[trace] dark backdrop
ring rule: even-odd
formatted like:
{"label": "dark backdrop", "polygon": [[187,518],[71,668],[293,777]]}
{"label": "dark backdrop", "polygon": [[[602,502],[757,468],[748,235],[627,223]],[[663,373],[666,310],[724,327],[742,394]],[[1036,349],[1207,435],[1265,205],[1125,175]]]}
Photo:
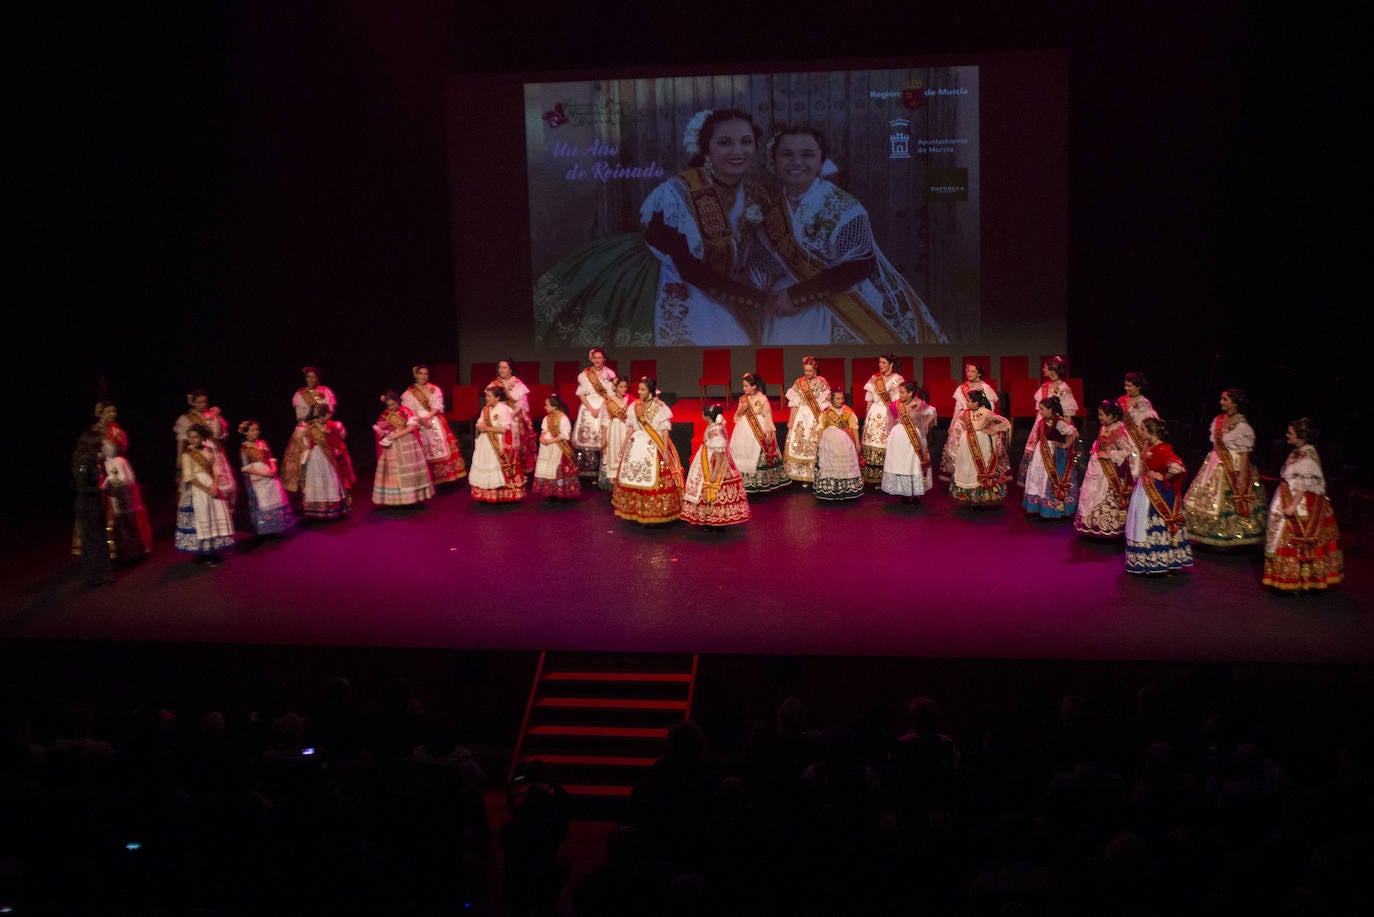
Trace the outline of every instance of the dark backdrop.
{"label": "dark backdrop", "polygon": [[[1340,246],[1342,218],[1359,211],[1358,195],[1339,192],[1329,152],[1347,131],[1326,114],[1338,89],[1324,69],[1336,55],[1312,22],[1246,10],[1236,3],[1169,0],[1132,11],[1084,0],[1047,4],[965,3],[936,8],[886,0],[856,11],[777,4],[526,3],[469,8],[423,0],[247,1],[86,13],[36,9],[14,24],[22,50],[11,110],[16,289],[7,323],[7,369],[24,448],[6,451],[24,480],[9,507],[66,513],[65,457],[101,393],[116,399],[134,442],[132,459],[143,481],[171,479],[171,424],[189,387],[206,386],[234,421],[257,415],[276,444],[288,431],[287,401],[304,363],[319,364],[343,401],[342,419],[363,439],[380,388],[405,383],[414,359],[452,360],[457,350],[443,117],[444,79],[450,73],[761,61],[854,60],[925,53],[1067,49],[1070,87],[1069,351],[1090,392],[1117,391],[1120,372],[1137,367],[1153,376],[1155,400],[1197,424],[1212,414],[1221,385],[1250,387],[1261,437],[1281,436],[1284,422],[1302,412],[1318,416],[1333,438],[1353,442],[1356,365],[1349,358],[1364,330],[1360,295],[1333,282],[1357,242]],[[481,143],[485,113],[475,109],[468,140]]]}

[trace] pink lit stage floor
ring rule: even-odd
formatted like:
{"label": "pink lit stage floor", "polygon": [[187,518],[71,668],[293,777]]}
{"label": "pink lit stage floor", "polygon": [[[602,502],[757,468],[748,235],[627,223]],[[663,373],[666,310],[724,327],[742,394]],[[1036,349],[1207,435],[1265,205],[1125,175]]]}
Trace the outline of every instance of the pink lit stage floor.
{"label": "pink lit stage floor", "polygon": [[1349,556],[1344,587],[1320,596],[1280,596],[1261,589],[1259,554],[1221,554],[1198,549],[1192,573],[1164,579],[1140,579],[1124,574],[1121,546],[1078,539],[1069,524],[1027,519],[1016,501],[986,512],[956,508],[942,491],[914,506],[871,492],[855,503],[825,504],[795,485],[754,501],[752,522],[734,529],[708,532],[679,523],[651,530],[614,518],[605,493],[593,490],[574,503],[475,504],[464,485],[416,511],[374,511],[363,496],[348,520],[308,526],[265,542],[246,536],[217,568],[200,568],[172,550],[168,532],[144,564],[118,572],[112,586],[86,588],[65,553],[70,522],[59,515],[12,538],[0,571],[0,637],[21,638],[529,650],[550,649],[967,658],[1217,660],[1358,662],[1374,658],[1374,588],[1368,556]]}

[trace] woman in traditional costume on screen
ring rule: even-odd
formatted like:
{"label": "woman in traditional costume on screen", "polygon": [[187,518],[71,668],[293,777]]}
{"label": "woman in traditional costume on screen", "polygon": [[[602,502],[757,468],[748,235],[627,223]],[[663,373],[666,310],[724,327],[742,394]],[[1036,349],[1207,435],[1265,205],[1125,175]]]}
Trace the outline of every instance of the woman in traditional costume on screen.
{"label": "woman in traditional costume on screen", "polygon": [[1138,372],[1126,372],[1123,383],[1124,394],[1116,400],[1122,411],[1121,419],[1123,426],[1133,445],[1132,466],[1132,473],[1138,475],[1140,456],[1144,452],[1145,444],[1142,425],[1146,418],[1159,416],[1148,398],[1142,394],[1148,383],[1145,374]]}
{"label": "woman in traditional costume on screen", "polygon": [[312,408],[324,403],[329,406],[331,415],[337,413],[338,401],[332,390],[320,383],[320,370],[313,366],[306,366],[301,369],[305,384],[293,394],[292,403],[297,423],[307,422],[310,418]]}
{"label": "woman in traditional costume on screen", "polygon": [[180,461],[182,492],[177,512],[174,545],[177,550],[193,554],[196,562],[212,565],[219,561],[218,552],[233,545],[234,530],[228,498],[219,486],[216,465],[219,457],[216,449],[210,445],[211,433],[204,425],[196,423],[186,428]]}
{"label": "woman in traditional costume on screen", "polygon": [[822,415],[829,405],[831,390],[829,384],[818,372],[818,359],[808,354],[802,358],[803,373],[787,391],[786,396],[789,407],[789,417],[784,452],[784,467],[790,479],[808,486],[815,478],[816,455]]}
{"label": "woman in traditional costume on screen", "polygon": [[881,479],[882,492],[901,496],[903,504],[911,504],[932,487],[931,457],[928,446],[928,434],[937,419],[936,409],[920,397],[918,384],[913,379],[902,382],[897,402],[889,407],[892,416]]}
{"label": "woman in traditional costume on screen", "polygon": [[731,456],[742,477],[744,489],[749,493],[763,493],[778,489],[792,483],[784,468],[782,456],[777,443],[776,430],[772,417],[772,405],[765,392],[765,381],[753,372],[742,375],[742,394],[735,413],[735,424],[729,443]]}
{"label": "woman in traditional costume on screen", "polygon": [[399,393],[389,389],[380,399],[384,407],[373,428],[377,449],[377,457],[372,498],[374,506],[408,506],[420,504],[435,494],[419,433],[420,423],[413,411],[401,404]]}
{"label": "woman in traditional costume on screen", "polygon": [[1079,496],[1079,501],[1074,520],[1074,529],[1081,534],[1096,538],[1120,538],[1124,532],[1126,511],[1138,472],[1138,454],[1136,446],[1123,421],[1124,412],[1119,402],[1104,400],[1098,406],[1099,429],[1090,453]]}
{"label": "woman in traditional costume on screen", "polygon": [[1127,511],[1125,532],[1126,548],[1125,557],[1127,573],[1146,575],[1179,573],[1192,566],[1193,560],[1183,503],[1182,487],[1187,468],[1165,439],[1167,434],[1164,422],[1157,418],[1147,418],[1142,425],[1146,446],[1141,455],[1141,473],[1136,481]]}
{"label": "woman in traditional costume on screen", "polygon": [[908,280],[888,261],[877,244],[868,212],[855,197],[823,177],[839,171],[828,158],[823,134],[808,127],[786,127],[773,136],[770,165],[780,181],[782,193],[760,227],[783,272],[771,288],[773,292],[764,308],[762,339],[765,345],[847,343],[887,344],[948,342],[935,320]]}
{"label": "woman in traditional costume on screen", "polygon": [[183,455],[189,427],[199,424],[205,427],[208,435],[202,444],[213,450],[216,457],[215,466],[216,484],[232,511],[237,495],[237,484],[227,456],[226,440],[229,432],[228,422],[223,413],[218,407],[210,406],[207,393],[201,388],[187,394],[188,410],[178,417],[174,425],[178,454],[178,473],[180,481]]}
{"label": "woman in traditional costume on screen", "polygon": [[307,519],[338,519],[351,510],[351,489],[357,479],[346,445],[346,430],[343,424],[332,419],[332,410],[326,400],[311,407],[306,421],[298,424],[284,453],[282,463],[283,486],[290,492],[300,494],[302,516]]}
{"label": "woman in traditional costume on screen", "polygon": [[598,488],[604,491],[613,491],[617,479],[625,444],[629,436],[628,418],[629,402],[629,379],[617,377],[603,405],[601,418],[603,448],[601,455],[601,465],[598,477]]}
{"label": "woman in traditional costume on screen", "polygon": [[637,400],[631,404],[627,419],[630,434],[620,466],[611,500],[616,516],[643,524],[658,524],[674,521],[680,517],[684,482],[680,459],[670,437],[672,416],[671,408],[658,398],[656,379],[646,378],[639,382]]}
{"label": "woman in traditional costume on screen", "polygon": [[558,395],[550,395],[545,402],[545,415],[542,420],[537,459],[532,488],[532,494],[557,500],[570,499],[580,495],[581,489],[576,454],[571,441],[573,430],[566,405]]}
{"label": "woman in traditional costume on screen", "polygon": [[129,439],[126,431],[117,422],[117,408],[113,403],[99,402],[95,409],[97,421],[93,428],[101,434],[101,445],[104,467],[103,489],[106,503],[109,539],[113,560],[126,563],[140,560],[151,552],[152,534],[139,484],[128,458]]}
{"label": "woman in traditional costume on screen", "polygon": [[957,450],[964,437],[964,418],[969,406],[969,396],[973,390],[981,391],[994,412],[997,408],[998,394],[992,386],[983,380],[984,368],[976,363],[968,363],[963,367],[966,378],[954,391],[954,410],[941,456],[940,467],[940,476],[942,481],[948,481],[954,470]]}
{"label": "woman in traditional costume on screen", "polygon": [[1249,402],[1241,389],[1231,388],[1222,392],[1219,401],[1222,412],[1215,418],[1211,427],[1212,449],[1186,493],[1184,504],[1188,519],[1189,536],[1192,541],[1216,547],[1239,547],[1263,544],[1265,539],[1267,494],[1251,459],[1256,434],[1244,415]]}
{"label": "woman in traditional costume on screen", "polygon": [[517,426],[517,446],[521,459],[521,465],[527,474],[533,473],[538,443],[534,430],[529,402],[530,389],[515,373],[515,362],[509,358],[498,361],[497,367],[497,375],[490,384],[499,386],[504,390],[506,403],[512,408]]}
{"label": "woman in traditional costume on screen", "polygon": [[1076,513],[1079,487],[1077,476],[1077,429],[1064,415],[1064,411],[1057,396],[1050,396],[1039,403],[1038,410],[1042,428],[1036,451],[1027,469],[1023,493],[1023,507],[1028,515],[1049,519],[1072,519]]}
{"label": "woman in traditional costume on screen", "polygon": [[436,486],[461,479],[468,473],[456,439],[445,417],[445,398],[439,386],[429,382],[430,367],[424,363],[412,368],[414,382],[401,393],[401,404],[415,414],[419,427],[419,440],[424,451],[432,483]]}
{"label": "woman in traditional costume on screen", "polygon": [[1287,429],[1287,443],[1293,447],[1280,472],[1281,482],[1271,503],[1266,542],[1263,584],[1281,591],[1324,590],[1341,582],[1343,575],[1343,556],[1339,546],[1339,534],[1332,505],[1325,492],[1325,482],[1319,455],[1313,443],[1317,434],[1316,425],[1305,417],[1292,422]]}
{"label": "woman in traditional costume on screen", "polygon": [[890,424],[894,418],[889,408],[899,401],[901,387],[905,380],[897,370],[899,362],[895,355],[888,353],[878,357],[878,371],[867,380],[864,387],[866,409],[861,441],[861,455],[864,462],[863,477],[865,484],[881,484]]}
{"label": "woman in traditional costume on screen", "polygon": [[746,177],[754,161],[761,133],[748,113],[734,109],[698,111],[684,130],[684,148],[690,157],[689,167],[651,190],[640,210],[641,236],[623,233],[591,242],[565,258],[538,279],[535,291],[536,342],[542,346],[591,344],[605,341],[620,346],[680,345],[719,346],[759,344],[766,298],[762,290],[774,282],[773,277],[755,276],[756,271],[776,270],[774,259],[756,230],[770,206],[770,191]]}
{"label": "woman in traditional costume on screen", "polygon": [[248,420],[239,425],[238,430],[243,438],[239,448],[240,469],[244,478],[251,522],[254,532],[259,535],[279,534],[295,524],[294,516],[290,508],[288,496],[278,476],[278,465],[267,442],[261,438],[261,426],[256,420]]}
{"label": "woman in traditional costume on screen", "polygon": [[475,425],[477,433],[468,480],[473,499],[480,502],[499,503],[519,501],[525,497],[526,476],[519,449],[519,418],[508,402],[506,389],[497,383],[484,390],[485,403]]}
{"label": "woman in traditional costume on screen", "polygon": [[602,347],[593,347],[589,352],[590,365],[579,374],[576,394],[581,404],[573,429],[571,439],[579,474],[587,478],[597,478],[601,468],[604,445],[602,416],[606,400],[613,391],[616,378],[615,371],[605,366],[606,354]]}
{"label": "woman in traditional costume on screen", "polygon": [[1025,486],[1027,473],[1035,456],[1038,452],[1045,428],[1045,416],[1038,410],[1041,403],[1049,397],[1057,397],[1061,408],[1060,415],[1067,418],[1073,417],[1079,408],[1070,387],[1064,378],[1068,367],[1062,357],[1055,356],[1048,359],[1042,366],[1042,373],[1046,379],[1034,394],[1037,416],[1027,441],[1019,467],[1017,478],[1018,485]]}
{"label": "woman in traditional costume on screen", "polygon": [[863,482],[859,435],[859,420],[857,414],[845,404],[844,391],[834,389],[830,394],[830,405],[822,414],[817,449],[817,467],[813,490],[818,499],[839,501],[855,499],[863,495]]}
{"label": "woman in traditional costume on screen", "polygon": [[728,445],[722,406],[709,404],[702,412],[707,423],[701,444],[694,457],[686,477],[681,515],[684,522],[713,528],[741,524],[750,519],[750,510],[742,476],[732,459]]}
{"label": "woman in traditional costume on screen", "polygon": [[953,501],[965,506],[984,507],[999,505],[1005,500],[1010,472],[1007,443],[1011,428],[1010,421],[993,411],[990,401],[980,389],[968,393],[968,406],[962,417],[962,436],[956,447],[955,463],[949,491]]}

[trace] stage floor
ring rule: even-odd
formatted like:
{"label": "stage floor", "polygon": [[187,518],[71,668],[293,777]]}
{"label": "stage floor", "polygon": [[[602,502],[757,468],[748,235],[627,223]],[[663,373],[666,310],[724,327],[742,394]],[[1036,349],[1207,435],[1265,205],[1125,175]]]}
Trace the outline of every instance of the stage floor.
{"label": "stage floor", "polygon": [[446,648],[462,650],[574,650],[922,657],[929,658],[1366,662],[1374,658],[1374,583],[1369,556],[1347,556],[1346,583],[1325,595],[1283,596],[1261,589],[1259,553],[1223,554],[1198,548],[1192,573],[1159,580],[1125,575],[1121,545],[1081,540],[1068,524],[1025,518],[1017,502],[983,512],[958,508],[940,491],[913,507],[872,491],[854,503],[823,504],[797,485],[754,500],[752,521],[734,529],[707,532],[681,523],[649,529],[615,518],[607,494],[593,490],[572,503],[475,504],[462,484],[415,511],[371,509],[363,486],[352,517],[264,540],[243,536],[219,567],[201,568],[170,548],[170,519],[154,520],[159,536],[153,556],[104,587],[84,587],[66,550],[70,521],[62,516],[8,530],[0,601],[0,638]]}

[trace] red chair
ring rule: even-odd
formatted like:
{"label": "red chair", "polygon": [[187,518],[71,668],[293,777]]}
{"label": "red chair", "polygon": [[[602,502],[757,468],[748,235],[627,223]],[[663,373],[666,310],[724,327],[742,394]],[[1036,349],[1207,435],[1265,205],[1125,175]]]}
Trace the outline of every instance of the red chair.
{"label": "red chair", "polygon": [[959,383],[952,379],[934,379],[926,382],[925,387],[928,393],[928,402],[935,407],[939,416],[948,417],[952,415],[954,408],[954,393]]}
{"label": "red chair", "polygon": [[928,387],[937,379],[954,379],[951,370],[950,358],[946,356],[941,357],[925,357],[922,361],[921,379]]}
{"label": "red chair", "polygon": [[1004,384],[1010,385],[1012,380],[1019,378],[1034,378],[1030,370],[1029,357],[1022,355],[1003,355],[999,361],[999,374]]}
{"label": "red chair", "polygon": [[1001,412],[1015,424],[1016,420],[1023,418],[1029,418],[1033,420],[1036,416],[1037,410],[1034,396],[1041,384],[1038,380],[1030,379],[1014,379],[1011,384],[1010,391],[1010,403],[1009,412]]}
{"label": "red chair", "polygon": [[784,348],[761,348],[755,350],[755,357],[753,371],[763,379],[765,383],[774,387],[774,393],[780,404],[785,401],[785,393],[787,386],[782,384],[785,372]]}
{"label": "red chair", "polygon": [[555,389],[560,397],[568,407],[570,419],[575,420],[581,405],[577,392],[578,382],[565,382],[556,386]]}
{"label": "red chair", "polygon": [[545,405],[548,398],[554,391],[554,386],[547,384],[534,384],[528,386],[530,390],[529,401],[531,419],[535,424],[537,430],[538,423],[547,413]]}
{"label": "red chair", "polygon": [[704,404],[707,399],[707,388],[714,386],[723,386],[725,390],[725,399],[729,398],[732,380],[731,367],[731,352],[727,347],[702,350],[702,373],[699,379],[699,397]]}
{"label": "red chair", "polygon": [[518,361],[515,370],[515,374],[525,382],[527,386],[532,387],[541,381],[541,363],[538,361],[523,361]]}
{"label": "red chair", "polygon": [[484,387],[490,383],[497,375],[497,362],[475,362],[471,364],[469,380],[471,384]]}
{"label": "red chair", "polygon": [[552,385],[561,386],[567,383],[577,384],[583,365],[577,361],[554,361]]}
{"label": "red chair", "polygon": [[471,429],[475,422],[475,418],[483,401],[483,386],[472,384],[456,384],[451,387],[446,416],[452,426]]}
{"label": "red chair", "polygon": [[438,387],[441,392],[449,392],[458,381],[458,364],[454,362],[430,363],[430,383]]}
{"label": "red chair", "polygon": [[629,393],[630,398],[638,398],[637,391],[639,381],[644,378],[657,379],[657,367],[656,360],[648,359],[644,360],[631,360],[630,364]]}

